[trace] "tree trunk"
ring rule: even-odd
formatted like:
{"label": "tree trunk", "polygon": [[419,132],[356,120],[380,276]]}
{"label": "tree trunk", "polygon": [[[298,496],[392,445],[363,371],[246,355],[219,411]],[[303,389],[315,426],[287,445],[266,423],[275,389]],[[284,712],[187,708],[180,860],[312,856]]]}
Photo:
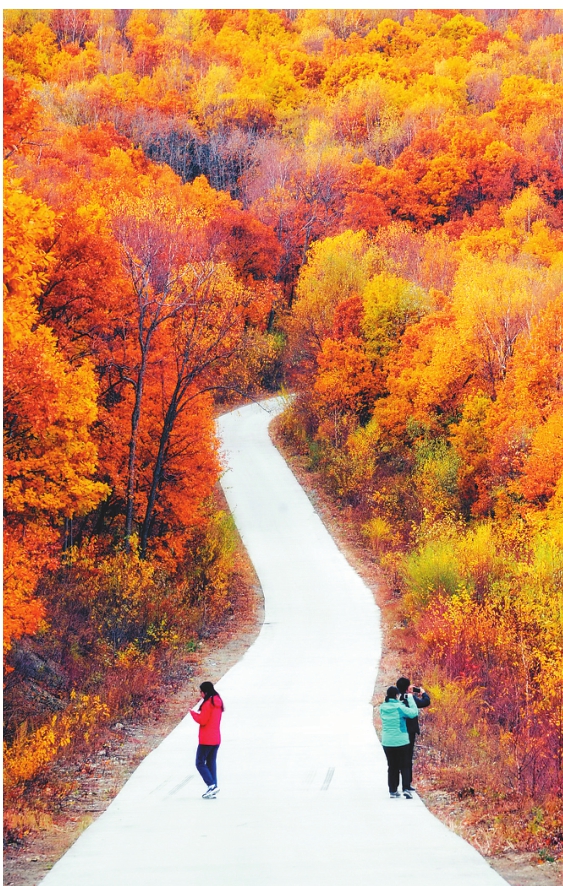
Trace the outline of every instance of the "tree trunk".
{"label": "tree trunk", "polygon": [[143,388],[150,338],[150,333],[145,343],[141,342],[142,356],[136,387],[135,402],[131,420],[131,435],[129,445],[128,472],[126,503],[125,548],[128,553],[130,549],[130,539],[133,531],[134,509],[134,497],[136,466],[136,454],[143,393]]}
{"label": "tree trunk", "polygon": [[179,384],[175,390],[167,410],[160,439],[158,452],[153,471],[151,486],[144,518],[141,531],[140,546],[140,553],[143,558],[146,554],[151,523],[158,491],[160,485],[165,456],[166,449],[178,412],[178,404]]}

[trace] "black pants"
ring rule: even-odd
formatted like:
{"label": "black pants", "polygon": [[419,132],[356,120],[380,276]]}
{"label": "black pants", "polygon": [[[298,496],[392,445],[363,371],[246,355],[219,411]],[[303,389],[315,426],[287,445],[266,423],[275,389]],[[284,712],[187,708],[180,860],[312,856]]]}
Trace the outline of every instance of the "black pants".
{"label": "black pants", "polygon": [[410,762],[410,744],[397,747],[384,746],[383,749],[386,755],[388,764],[388,784],[390,793],[397,793],[399,782],[399,776],[401,776],[403,791],[410,789],[412,764]]}
{"label": "black pants", "polygon": [[409,744],[407,748],[407,760],[406,781],[409,786],[411,785],[412,781],[413,761],[413,757],[416,738],[416,733],[411,733],[413,734],[409,734]]}

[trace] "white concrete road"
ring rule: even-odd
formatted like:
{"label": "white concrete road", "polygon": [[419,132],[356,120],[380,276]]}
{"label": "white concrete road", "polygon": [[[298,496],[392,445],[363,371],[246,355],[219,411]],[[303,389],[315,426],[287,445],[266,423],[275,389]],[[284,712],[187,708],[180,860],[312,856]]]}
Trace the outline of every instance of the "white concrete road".
{"label": "white concrete road", "polygon": [[260,579],[265,595],[265,624],[255,644],[218,685],[224,699],[223,742],[218,756],[219,796],[214,800],[201,800],[204,786],[194,768],[198,729],[189,715],[143,762],[105,813],[91,825],[43,880],[45,886],[323,886],[453,886],[494,886],[505,882],[477,852],[433,817],[418,798],[391,800],[387,794],[385,758],[373,728],[371,701],[380,651],[379,617],[371,594],[340,553],[307,498],[267,435],[270,413],[259,405],[250,405],[220,418],[219,427],[229,468],[221,481],[238,527]]}

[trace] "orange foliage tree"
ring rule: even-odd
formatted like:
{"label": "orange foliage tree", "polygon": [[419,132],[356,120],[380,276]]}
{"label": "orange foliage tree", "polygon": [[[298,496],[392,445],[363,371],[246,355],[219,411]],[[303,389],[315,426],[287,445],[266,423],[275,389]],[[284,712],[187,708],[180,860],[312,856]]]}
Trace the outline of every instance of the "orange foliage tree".
{"label": "orange foliage tree", "polygon": [[107,486],[96,479],[97,449],[90,432],[96,417],[97,386],[91,364],[71,366],[60,351],[52,331],[40,322],[37,300],[51,263],[47,248],[53,235],[54,214],[44,203],[27,195],[8,168],[4,183],[4,350],[6,362],[4,406],[4,441],[5,463],[4,497],[7,520],[5,529],[7,582],[6,593],[5,652],[16,637],[34,630],[43,613],[41,604],[31,598],[43,563],[48,562],[59,521],[91,510],[109,493]]}

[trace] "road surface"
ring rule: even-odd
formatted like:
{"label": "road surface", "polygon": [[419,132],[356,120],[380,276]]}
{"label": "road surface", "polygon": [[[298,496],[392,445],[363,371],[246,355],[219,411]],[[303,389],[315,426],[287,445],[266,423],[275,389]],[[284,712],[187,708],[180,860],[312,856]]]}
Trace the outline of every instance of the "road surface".
{"label": "road surface", "polygon": [[218,762],[219,796],[212,801],[200,798],[205,786],[193,767],[198,729],[189,715],[140,766],[104,814],[88,828],[42,881],[45,886],[310,886],[453,886],[497,886],[505,882],[477,852],[429,813],[419,798],[391,800],[387,792],[385,759],[372,724],[372,697],[381,646],[379,616],[373,597],[335,545],[300,486],[269,440],[267,426],[281,400],[244,407],[220,418],[218,424],[228,467],[221,481],[238,528],[259,576],[265,596],[265,623],[255,644],[218,684],[226,705]]}

